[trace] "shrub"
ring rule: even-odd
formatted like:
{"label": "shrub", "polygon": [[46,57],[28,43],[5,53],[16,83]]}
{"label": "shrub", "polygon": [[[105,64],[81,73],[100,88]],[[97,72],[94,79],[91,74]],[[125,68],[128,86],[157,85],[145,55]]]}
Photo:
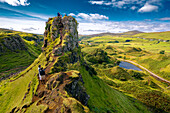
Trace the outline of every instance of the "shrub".
{"label": "shrub", "polygon": [[162,50],[158,53],[162,54],[165,54],[165,50]]}

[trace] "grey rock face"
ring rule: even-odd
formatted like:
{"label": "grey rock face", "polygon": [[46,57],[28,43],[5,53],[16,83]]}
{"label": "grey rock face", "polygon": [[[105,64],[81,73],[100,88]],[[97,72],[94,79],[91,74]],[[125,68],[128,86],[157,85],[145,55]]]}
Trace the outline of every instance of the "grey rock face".
{"label": "grey rock face", "polygon": [[84,85],[84,82],[82,78],[81,74],[79,74],[79,78],[76,79],[71,82],[70,84],[66,85],[65,90],[66,88],[66,90],[71,96],[72,94],[72,98],[73,97],[80,101],[83,105],[87,105],[88,103],[88,101],[90,97],[91,96],[87,95],[87,93],[85,91],[84,87],[80,85],[80,83],[81,81]]}
{"label": "grey rock face", "polygon": [[8,49],[12,51],[19,50],[26,50],[24,42],[21,38],[20,36],[14,35],[16,36],[11,36],[8,38],[4,38],[3,41],[3,45]]}
{"label": "grey rock face", "polygon": [[[47,43],[49,43],[49,40],[55,41],[57,40],[55,39],[60,40],[60,42],[56,41],[59,43],[58,46],[55,47],[53,53],[57,56],[62,54],[60,53],[71,51],[72,53],[74,49],[77,48],[78,48],[78,36],[77,25],[78,25],[76,21],[73,17],[69,16],[66,16],[62,18],[60,17],[58,17],[50,18],[46,24],[46,29],[44,33],[45,39],[46,40],[48,41],[45,43],[44,41],[44,46],[45,48],[48,44]],[[62,46],[62,48],[59,47]],[[52,39],[49,39],[50,38]]]}
{"label": "grey rock face", "polygon": [[55,49],[54,52],[55,55],[58,56],[62,54],[62,49],[63,48],[59,47]]}

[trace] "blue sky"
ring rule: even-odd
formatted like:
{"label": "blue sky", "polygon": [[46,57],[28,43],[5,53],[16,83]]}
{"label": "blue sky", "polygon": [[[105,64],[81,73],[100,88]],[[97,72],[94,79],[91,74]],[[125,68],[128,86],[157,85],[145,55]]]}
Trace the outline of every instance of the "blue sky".
{"label": "blue sky", "polygon": [[109,32],[116,33],[129,31],[134,30],[138,30],[146,32],[170,31],[170,0],[0,0],[0,28],[7,28],[22,31],[33,33],[43,34],[45,26],[45,22],[47,21],[49,17],[53,17],[57,15],[57,12],[60,12],[63,16],[65,13],[74,17],[78,20],[79,24],[78,28],[79,34],[92,34],[105,32]]}

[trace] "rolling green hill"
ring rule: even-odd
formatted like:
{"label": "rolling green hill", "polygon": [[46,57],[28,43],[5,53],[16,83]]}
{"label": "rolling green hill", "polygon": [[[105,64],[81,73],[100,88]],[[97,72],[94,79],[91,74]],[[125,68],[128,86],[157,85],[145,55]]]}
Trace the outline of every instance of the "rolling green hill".
{"label": "rolling green hill", "polygon": [[165,39],[165,41],[168,40],[170,41],[170,31],[165,31],[167,32],[160,32],[146,33],[142,33],[134,35],[133,37],[139,37],[148,39],[152,39],[159,40],[159,39],[164,41]]}
{"label": "rolling green hill", "polygon": [[[166,42],[159,40],[160,36],[160,33],[149,33],[153,35],[158,38],[155,40],[153,40],[134,37],[141,34],[127,36],[112,36],[108,35],[83,38],[80,45],[81,46],[84,57],[88,64],[92,66],[96,71],[99,78],[100,78],[111,87],[123,92],[139,100],[149,106],[159,109],[164,111],[155,111],[158,112],[169,112],[169,107],[167,106],[170,100],[169,84],[161,82],[154,78],[148,73],[144,71],[142,73],[138,71],[128,70],[115,65],[112,65],[108,62],[96,63],[91,61],[101,60],[99,56],[95,54],[99,49],[108,55],[108,57],[114,61],[118,62],[120,60],[127,60],[135,62],[139,64],[148,69],[159,76],[167,80],[170,80],[170,73],[169,69],[170,61],[170,42]],[[167,40],[167,32],[162,33],[162,40]],[[142,34],[148,34],[146,33],[140,33]],[[104,58],[101,59],[104,60]],[[116,63],[111,63],[114,64]]]}
{"label": "rolling green hill", "polygon": [[41,52],[41,49],[43,38],[41,35],[39,35],[27,33],[16,31],[5,29],[0,29],[0,63],[1,61],[0,70],[0,78],[2,79],[12,74],[16,73],[21,70],[25,69],[27,67],[38,57]]}
{"label": "rolling green hill", "polygon": [[134,31],[130,31],[122,33],[108,33],[110,32],[106,33],[104,33],[89,35],[79,35],[79,41],[83,40],[85,37],[85,39],[93,37],[107,36],[124,36],[125,37],[134,35],[139,34],[144,32],[139,31],[135,30]]}
{"label": "rolling green hill", "polygon": [[[73,17],[69,16],[64,16],[63,18],[59,17],[49,18],[46,24],[43,49],[44,50],[39,56],[29,67],[19,74],[7,80],[3,80],[0,84],[0,112],[6,113],[7,112],[24,112],[29,113],[36,112],[34,113],[45,112],[65,112],[63,113],[71,112],[75,113],[94,112],[106,112],[110,113],[114,112],[123,113],[150,113],[154,109],[152,109],[133,97],[124,93],[116,88],[109,86],[105,79],[102,79],[103,76],[108,76],[101,73],[99,69],[107,68],[105,69],[110,69],[118,65],[117,62],[119,61],[115,58],[111,58],[104,50],[100,49],[95,49],[90,55],[85,52],[81,53],[81,49],[78,43],[77,21]],[[45,84],[40,83],[38,79],[38,65],[42,65],[45,69],[47,81]],[[113,63],[113,66],[106,65]],[[154,104],[150,106],[155,107]],[[132,71],[127,73],[133,73]],[[93,56],[95,55],[97,59]],[[96,65],[93,65],[94,62]]]}

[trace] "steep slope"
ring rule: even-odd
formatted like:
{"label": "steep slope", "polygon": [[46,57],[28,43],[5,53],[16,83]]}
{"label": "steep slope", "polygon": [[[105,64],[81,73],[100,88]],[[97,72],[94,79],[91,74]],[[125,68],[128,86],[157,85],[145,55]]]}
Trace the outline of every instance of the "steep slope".
{"label": "steep slope", "polygon": [[[55,112],[81,112],[117,112],[122,113],[127,112],[131,113],[150,112],[143,104],[138,101],[133,99],[114,89],[113,89],[106,84],[96,75],[96,71],[89,65],[85,61],[81,52],[81,49],[78,44],[78,37],[77,26],[78,24],[74,18],[70,16],[66,16],[62,18],[58,17],[50,18],[46,24],[46,29],[44,35],[44,40],[43,51],[39,57],[35,60],[33,64],[26,69],[26,70],[14,77],[9,80],[2,81],[0,89],[0,112],[44,112],[48,113]],[[46,76],[47,80],[45,84],[39,83],[38,78],[38,65],[42,65],[46,70]]]}
{"label": "steep slope", "polygon": [[2,79],[25,68],[29,65],[38,57],[41,52],[41,50],[42,40],[43,40],[41,35],[38,35],[21,32],[10,30],[4,29],[0,29],[0,63],[1,61],[0,70],[0,79]]}

